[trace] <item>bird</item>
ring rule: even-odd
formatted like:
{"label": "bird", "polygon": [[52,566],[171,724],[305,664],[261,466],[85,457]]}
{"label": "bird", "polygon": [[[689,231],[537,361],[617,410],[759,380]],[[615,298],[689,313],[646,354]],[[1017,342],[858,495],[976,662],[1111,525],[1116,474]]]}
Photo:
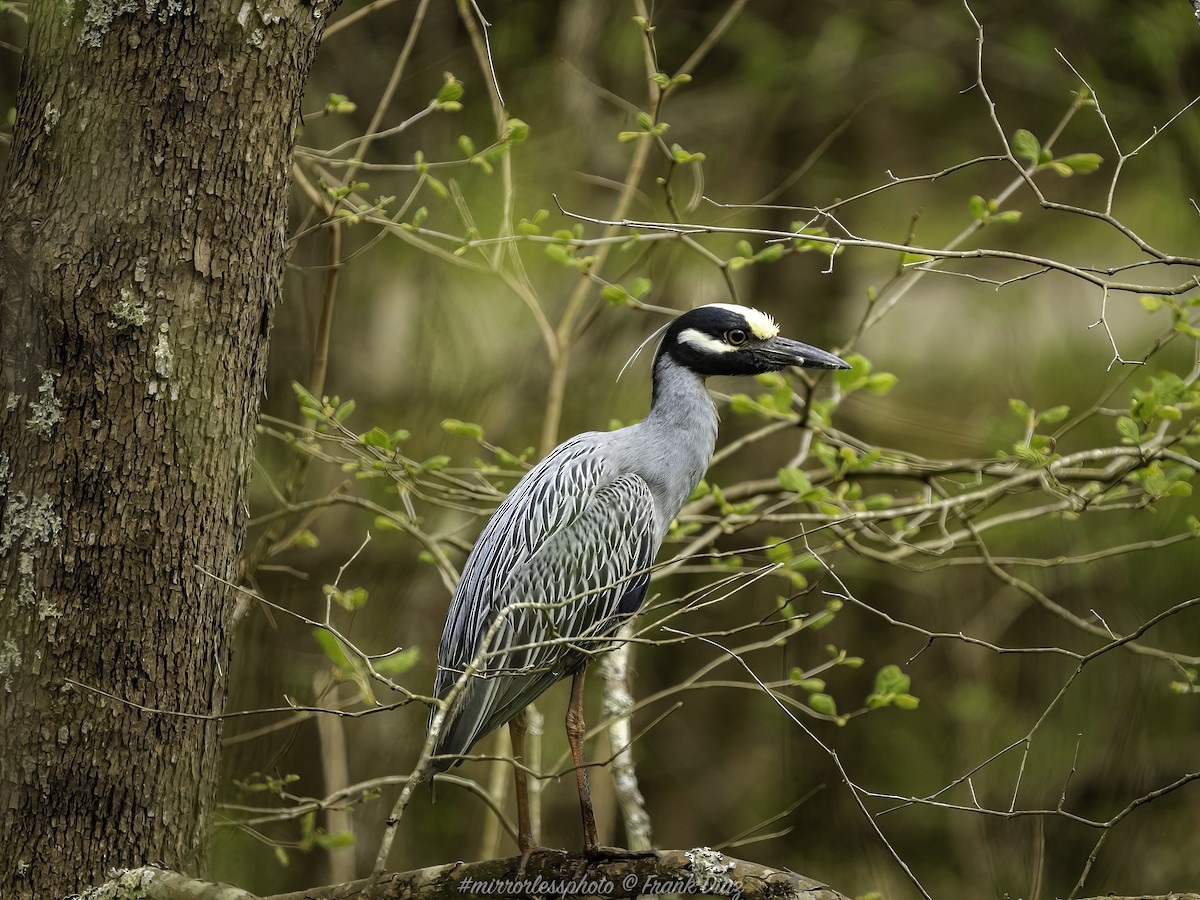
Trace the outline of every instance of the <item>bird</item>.
{"label": "bird", "polygon": [[[524,756],[525,708],[560,679],[573,678],[565,727],[577,780],[586,855],[601,853],[583,751],[583,693],[586,665],[592,656],[612,646],[613,634],[641,608],[655,558],[672,522],[704,476],[715,448],[719,413],[704,381],[711,376],[745,376],[778,371],[790,366],[831,370],[851,368],[834,354],[781,336],[779,327],[768,314],[739,304],[711,303],[686,311],[668,324],[654,357],[650,410],[642,422],[607,432],[585,432],[560,444],[520,479],[491,517],[468,556],[452,598],[439,647],[434,695],[440,702],[431,709],[427,745],[432,751],[419,777],[426,780],[458,763],[478,740],[508,722],[516,761]],[[537,847],[530,825],[526,773],[519,763],[514,766],[518,820],[518,842],[523,864]]]}

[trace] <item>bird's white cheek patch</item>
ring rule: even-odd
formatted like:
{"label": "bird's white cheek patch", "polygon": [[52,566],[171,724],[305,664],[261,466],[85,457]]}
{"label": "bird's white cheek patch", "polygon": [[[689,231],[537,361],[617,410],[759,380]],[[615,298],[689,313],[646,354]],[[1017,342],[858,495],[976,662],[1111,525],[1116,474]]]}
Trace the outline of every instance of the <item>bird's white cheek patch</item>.
{"label": "bird's white cheek patch", "polygon": [[712,337],[696,329],[686,329],[679,333],[678,339],[679,343],[688,345],[696,349],[712,353],[725,353],[734,352],[736,348],[718,339]]}

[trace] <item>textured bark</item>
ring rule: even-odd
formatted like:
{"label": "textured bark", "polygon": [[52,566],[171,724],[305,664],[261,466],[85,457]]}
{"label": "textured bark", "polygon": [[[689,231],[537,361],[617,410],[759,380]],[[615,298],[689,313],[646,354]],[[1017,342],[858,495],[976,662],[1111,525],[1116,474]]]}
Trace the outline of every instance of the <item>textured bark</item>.
{"label": "textured bark", "polygon": [[[74,4],[34,0],[8,171],[0,192],[0,818],[0,897],[61,897],[119,867],[153,861],[186,871],[201,871],[217,776],[219,724],[229,663],[231,597],[213,577],[234,579],[245,517],[245,493],[273,310],[282,282],[290,157],[302,91],[331,3],[80,0]],[[158,715],[69,686],[72,679],[140,705],[200,716]]]}

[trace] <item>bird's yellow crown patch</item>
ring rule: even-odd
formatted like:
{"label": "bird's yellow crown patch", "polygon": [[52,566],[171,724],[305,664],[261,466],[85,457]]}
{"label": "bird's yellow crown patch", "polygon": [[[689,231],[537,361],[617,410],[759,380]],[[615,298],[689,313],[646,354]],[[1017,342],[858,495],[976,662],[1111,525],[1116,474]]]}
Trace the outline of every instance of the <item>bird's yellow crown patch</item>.
{"label": "bird's yellow crown patch", "polygon": [[755,337],[760,340],[768,340],[779,335],[780,328],[771,316],[756,309],[733,304],[709,304],[713,306],[729,310],[738,314],[744,318]]}

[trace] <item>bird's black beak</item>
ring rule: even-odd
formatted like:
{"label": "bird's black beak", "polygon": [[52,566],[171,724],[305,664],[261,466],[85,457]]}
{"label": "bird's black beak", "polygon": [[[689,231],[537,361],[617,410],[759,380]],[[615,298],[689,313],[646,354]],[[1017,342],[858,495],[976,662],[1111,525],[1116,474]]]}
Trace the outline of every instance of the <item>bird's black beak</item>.
{"label": "bird's black beak", "polygon": [[754,349],[755,355],[774,367],[782,368],[788,366],[795,366],[805,368],[837,370],[851,369],[850,365],[840,358],[828,352],[797,341],[782,337],[774,337]]}

